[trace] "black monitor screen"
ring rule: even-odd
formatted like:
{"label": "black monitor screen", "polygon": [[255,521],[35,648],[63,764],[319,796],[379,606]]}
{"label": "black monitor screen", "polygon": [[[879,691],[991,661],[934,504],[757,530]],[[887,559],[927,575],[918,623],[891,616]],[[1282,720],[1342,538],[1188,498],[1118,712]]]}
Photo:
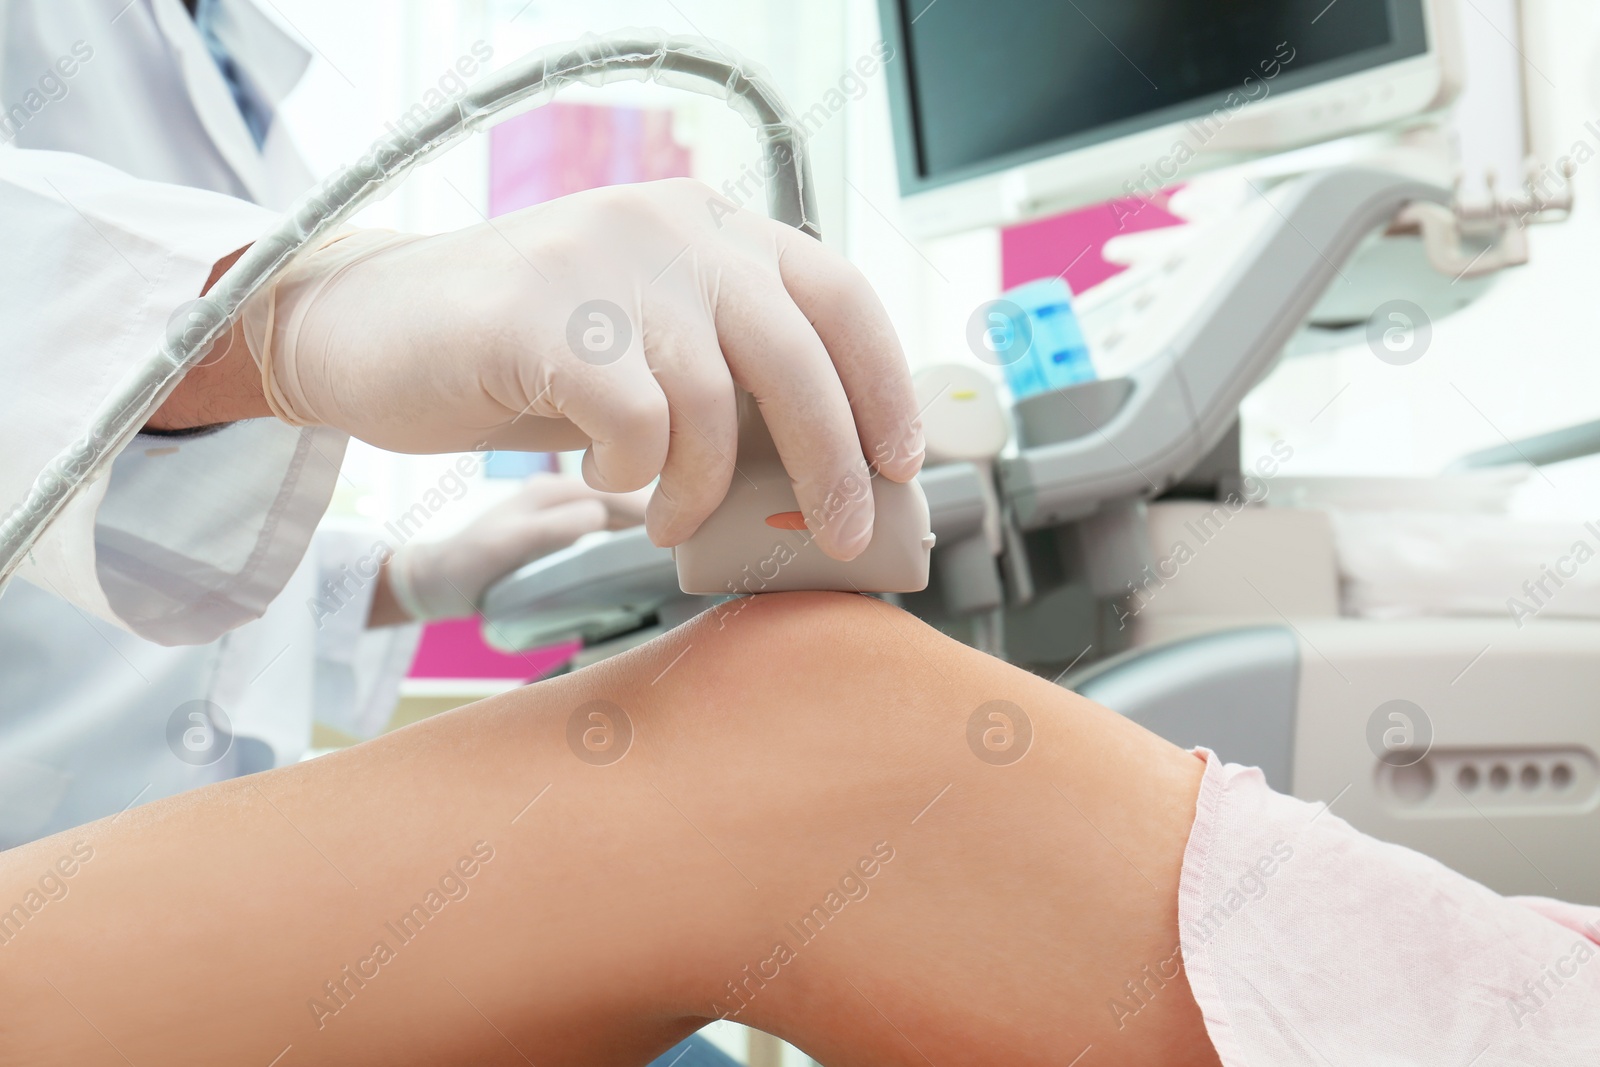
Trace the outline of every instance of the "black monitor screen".
{"label": "black monitor screen", "polygon": [[1089,0],[882,0],[886,29],[898,47],[886,66],[896,90],[897,117],[905,129],[902,174],[914,186],[938,184],[1208,112],[1230,93],[1276,91],[1362,70],[1426,51],[1422,0]]}

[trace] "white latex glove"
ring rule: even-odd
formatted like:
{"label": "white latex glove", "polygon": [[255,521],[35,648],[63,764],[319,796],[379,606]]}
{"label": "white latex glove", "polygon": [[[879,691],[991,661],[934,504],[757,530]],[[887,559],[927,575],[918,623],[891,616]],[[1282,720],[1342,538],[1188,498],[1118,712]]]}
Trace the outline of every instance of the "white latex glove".
{"label": "white latex glove", "polygon": [[819,242],[789,227],[735,206],[700,182],[676,179],[575,194],[464,230],[430,237],[359,231],[308,256],[247,309],[244,330],[275,414],[294,424],[328,424],[387,450],[442,452],[494,448],[550,451],[585,448],[584,477],[593,488],[628,492],[661,477],[646,514],[650,537],[661,546],[682,543],[723,499],[736,468],[735,385],[757,397],[805,515],[837,515],[814,533],[824,553],[853,559],[871,539],[873,495],[858,492],[869,466],[897,482],[911,479],[922,464],[922,435],[907,365],[885,311],[858,271]]}
{"label": "white latex glove", "polygon": [[463,617],[475,614],[490,584],[524,564],[568,546],[586,533],[638,525],[644,518],[647,493],[611,494],[594,490],[579,479],[552,474],[531,476],[513,495],[489,508],[455,536],[432,542],[408,542],[387,562],[388,581],[398,603],[412,618],[420,620]]}

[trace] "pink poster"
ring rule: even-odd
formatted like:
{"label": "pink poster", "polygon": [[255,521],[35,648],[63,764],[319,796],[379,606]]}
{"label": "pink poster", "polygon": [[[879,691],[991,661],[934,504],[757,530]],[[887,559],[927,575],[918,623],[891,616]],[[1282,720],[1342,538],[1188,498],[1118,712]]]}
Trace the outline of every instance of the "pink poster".
{"label": "pink poster", "polygon": [[1106,261],[1101,254],[1106,242],[1118,235],[1182,224],[1183,220],[1165,210],[1166,198],[1177,189],[1169,189],[1149,200],[1134,198],[1116,200],[1002,229],[1002,289],[1007,289],[1036,279],[1063,276],[1071,293],[1078,294],[1126,269]]}
{"label": "pink poster", "polygon": [[588,104],[552,103],[498,125],[490,131],[490,216],[495,216],[586,189],[691,175],[691,155],[674,137],[671,110]]}

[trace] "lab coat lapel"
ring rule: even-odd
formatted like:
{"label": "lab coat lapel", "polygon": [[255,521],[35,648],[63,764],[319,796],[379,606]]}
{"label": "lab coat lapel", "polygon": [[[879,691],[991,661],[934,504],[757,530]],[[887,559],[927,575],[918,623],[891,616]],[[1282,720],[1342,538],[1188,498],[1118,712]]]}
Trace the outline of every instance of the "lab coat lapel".
{"label": "lab coat lapel", "polygon": [[228,53],[248,74],[267,103],[276,108],[302,78],[310,62],[311,51],[286,32],[250,0],[221,0],[212,28]]}
{"label": "lab coat lapel", "polygon": [[[251,79],[264,101],[277,113],[279,106],[304,76],[311,59],[312,51],[282,29],[251,0],[221,0],[212,28],[227,51]],[[270,207],[285,207],[313,184],[313,177],[281,122],[274,120],[259,151],[268,186],[257,194],[257,201]]]}
{"label": "lab coat lapel", "polygon": [[[196,113],[220,154],[255,201],[280,205],[284,198],[283,182],[274,179],[262,151],[258,149],[236,105],[228,85],[180,0],[150,0],[158,27],[171,49]],[[301,76],[310,56],[261,13],[240,0],[233,0],[227,6],[228,45],[242,49],[233,58],[253,77],[274,106]]]}

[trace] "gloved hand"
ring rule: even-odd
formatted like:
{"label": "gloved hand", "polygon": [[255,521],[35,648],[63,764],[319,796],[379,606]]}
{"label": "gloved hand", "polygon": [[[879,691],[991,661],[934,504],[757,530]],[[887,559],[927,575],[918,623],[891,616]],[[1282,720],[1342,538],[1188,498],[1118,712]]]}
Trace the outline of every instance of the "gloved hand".
{"label": "gloved hand", "polygon": [[479,601],[492,583],[521,565],[566,547],[588,532],[637,526],[644,518],[647,493],[609,494],[594,490],[576,478],[548,474],[531,476],[513,495],[491,507],[454,536],[434,542],[408,542],[387,562],[386,571],[396,602],[415,620],[464,617],[477,613]]}
{"label": "gloved hand", "polygon": [[446,452],[493,448],[552,451],[586,447],[583,475],[593,488],[628,492],[661,478],[647,511],[647,528],[658,545],[680,544],[717,507],[736,473],[735,385],[756,396],[806,516],[836,516],[814,530],[821,550],[839,559],[855,558],[871,538],[873,495],[858,492],[869,466],[897,482],[911,479],[922,464],[922,435],[906,363],[887,315],[860,273],[809,235],[735,206],[699,182],[682,179],[596,190],[561,198],[466,230],[427,237],[360,230],[303,258],[271,292],[251,301],[242,327],[275,415],[294,424],[329,424],[382,448],[403,452]]}

